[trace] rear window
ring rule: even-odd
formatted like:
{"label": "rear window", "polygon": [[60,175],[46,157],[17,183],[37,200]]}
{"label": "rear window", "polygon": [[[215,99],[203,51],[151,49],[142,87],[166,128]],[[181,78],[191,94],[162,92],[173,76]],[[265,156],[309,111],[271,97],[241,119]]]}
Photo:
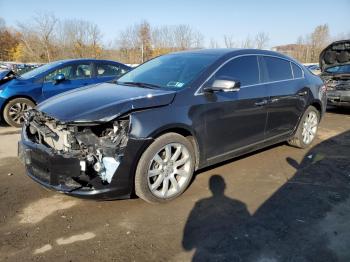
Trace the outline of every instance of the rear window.
{"label": "rear window", "polygon": [[291,63],[293,72],[294,78],[302,78],[303,74],[302,71],[299,66],[298,67],[295,63]]}
{"label": "rear window", "polygon": [[273,57],[263,56],[262,58],[262,62],[265,66],[266,67],[267,81],[271,82],[276,81],[291,79],[293,79],[292,71],[291,69],[290,62],[286,60],[278,58]]}
{"label": "rear window", "polygon": [[126,71],[125,69],[119,66],[111,64],[97,64],[96,67],[97,73],[97,77],[113,77],[113,76],[117,77],[122,75],[127,72]]}

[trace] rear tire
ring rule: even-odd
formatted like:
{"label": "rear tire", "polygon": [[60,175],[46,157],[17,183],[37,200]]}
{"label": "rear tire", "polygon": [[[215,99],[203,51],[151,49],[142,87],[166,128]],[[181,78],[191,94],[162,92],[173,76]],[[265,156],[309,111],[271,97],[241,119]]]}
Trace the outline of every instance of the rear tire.
{"label": "rear tire", "polygon": [[289,145],[300,148],[306,148],[310,146],[314,140],[316,136],[320,119],[320,114],[318,110],[314,107],[310,105],[304,113],[296,131],[296,132],[293,137],[288,142]]}
{"label": "rear tire", "polygon": [[138,163],[135,175],[135,192],[137,196],[150,203],[163,203],[171,200],[182,194],[188,186],[192,178],[194,170],[195,156],[193,147],[190,141],[184,137],[176,133],[167,133],[157,138],[143,153]]}
{"label": "rear tire", "polygon": [[25,98],[16,98],[14,99],[9,101],[4,108],[3,115],[3,117],[6,123],[11,126],[16,127],[21,127],[23,120],[23,113],[27,110],[35,107],[35,103],[30,100]]}

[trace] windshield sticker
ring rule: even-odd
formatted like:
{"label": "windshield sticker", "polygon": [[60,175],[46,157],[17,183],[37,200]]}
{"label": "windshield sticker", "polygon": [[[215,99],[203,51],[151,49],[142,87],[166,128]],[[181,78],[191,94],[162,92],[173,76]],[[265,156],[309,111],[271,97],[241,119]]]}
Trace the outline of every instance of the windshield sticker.
{"label": "windshield sticker", "polygon": [[167,86],[170,87],[176,87],[180,88],[183,87],[184,83],[181,82],[171,81],[167,83]]}

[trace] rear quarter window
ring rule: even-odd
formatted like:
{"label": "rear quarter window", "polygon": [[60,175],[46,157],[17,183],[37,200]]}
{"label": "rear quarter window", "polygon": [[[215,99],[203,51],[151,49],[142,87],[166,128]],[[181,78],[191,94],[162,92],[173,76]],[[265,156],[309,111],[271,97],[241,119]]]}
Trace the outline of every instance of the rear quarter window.
{"label": "rear quarter window", "polygon": [[294,78],[301,78],[303,77],[303,73],[301,68],[295,64],[296,63],[291,62],[293,72]]}
{"label": "rear quarter window", "polygon": [[264,65],[266,69],[267,78],[266,80],[270,82],[277,81],[292,79],[293,79],[293,76],[290,64],[290,62],[286,60],[274,57],[263,56],[262,58],[262,62]]}

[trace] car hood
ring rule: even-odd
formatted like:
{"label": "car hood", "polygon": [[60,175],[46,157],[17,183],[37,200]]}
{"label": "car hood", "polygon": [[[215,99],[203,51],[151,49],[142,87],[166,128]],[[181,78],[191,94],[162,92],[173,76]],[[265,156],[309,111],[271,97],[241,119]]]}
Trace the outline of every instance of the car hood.
{"label": "car hood", "polygon": [[350,64],[350,38],[349,40],[345,40],[334,42],[328,46],[320,53],[319,62],[322,73],[323,72],[328,68],[335,66],[340,65]]}
{"label": "car hood", "polygon": [[110,83],[104,83],[81,88],[58,95],[49,99],[38,105],[37,109],[47,115],[65,123],[76,122],[106,122],[130,111],[168,105],[173,101],[176,91],[143,88],[139,87],[119,85]]}

